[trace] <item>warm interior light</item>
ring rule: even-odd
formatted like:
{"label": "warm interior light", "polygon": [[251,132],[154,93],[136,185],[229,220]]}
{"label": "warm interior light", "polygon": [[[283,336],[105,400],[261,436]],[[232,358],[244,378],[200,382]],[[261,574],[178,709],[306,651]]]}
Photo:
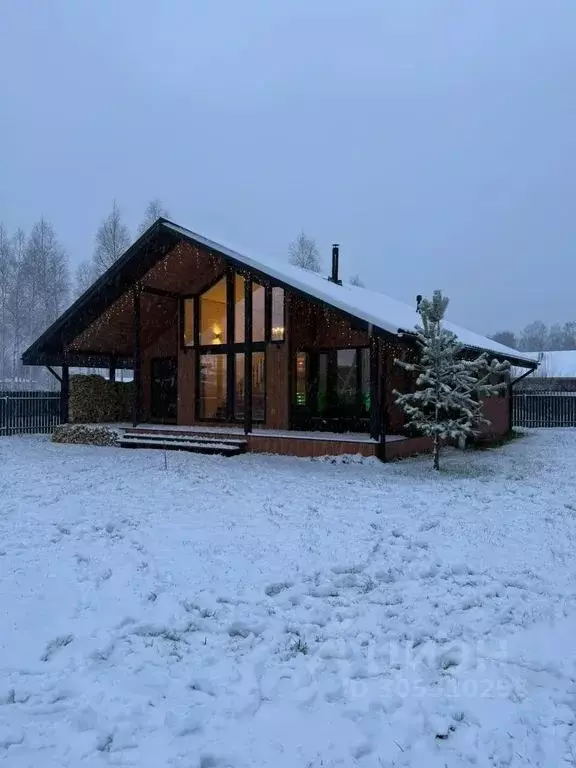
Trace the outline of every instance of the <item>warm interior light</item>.
{"label": "warm interior light", "polygon": [[272,339],[275,340],[282,340],[284,337],[284,327],[282,326],[275,326],[277,327],[272,327]]}
{"label": "warm interior light", "polygon": [[222,330],[218,324],[213,325],[213,343],[216,344],[221,344],[223,340],[222,339]]}

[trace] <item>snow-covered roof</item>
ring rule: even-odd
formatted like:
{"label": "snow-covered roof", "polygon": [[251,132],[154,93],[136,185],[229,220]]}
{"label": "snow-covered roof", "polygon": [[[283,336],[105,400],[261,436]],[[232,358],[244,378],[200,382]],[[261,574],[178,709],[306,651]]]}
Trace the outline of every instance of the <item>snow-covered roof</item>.
{"label": "snow-covered roof", "polygon": [[570,350],[566,351],[554,351],[526,353],[539,362],[539,367],[534,375],[539,377],[562,378],[576,378],[576,350]]}
{"label": "snow-covered roof", "polygon": [[[413,333],[420,319],[415,307],[396,300],[381,293],[351,284],[337,285],[325,277],[287,263],[248,256],[245,251],[209,239],[165,219],[160,218],[129,247],[126,252],[73,303],[22,355],[22,361],[27,365],[61,365],[65,358],[72,365],[95,367],[108,362],[108,357],[88,352],[79,352],[71,357],[65,347],[138,281],[144,279],[146,274],[165,252],[158,244],[163,240],[165,246],[171,247],[180,238],[219,254],[232,263],[252,269],[255,273],[271,278],[280,284],[309,296],[391,334]],[[455,333],[462,344],[471,349],[491,352],[522,368],[533,368],[537,362],[534,357],[503,345],[447,321],[445,326]],[[118,366],[131,367],[128,359],[118,358]]]}
{"label": "snow-covered roof", "polygon": [[[220,242],[216,242],[170,222],[164,222],[166,227],[211,249],[219,252],[232,260],[263,273],[285,284],[314,297],[390,333],[412,332],[420,319],[415,307],[399,301],[384,294],[361,287],[348,284],[337,285],[321,275],[287,263],[278,263],[260,258],[255,258]],[[531,366],[535,361],[534,357],[511,348],[449,322],[445,322],[445,327],[455,333],[462,344],[470,348],[489,351],[504,357],[509,357],[515,361],[525,361]]]}

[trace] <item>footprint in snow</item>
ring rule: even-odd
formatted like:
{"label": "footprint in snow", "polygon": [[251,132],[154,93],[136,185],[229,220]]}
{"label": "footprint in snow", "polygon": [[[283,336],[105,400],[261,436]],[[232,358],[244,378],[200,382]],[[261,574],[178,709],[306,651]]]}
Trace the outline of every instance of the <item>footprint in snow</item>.
{"label": "footprint in snow", "polygon": [[0,732],[0,749],[8,750],[11,747],[23,744],[25,736],[23,731],[19,730],[8,730],[2,729]]}
{"label": "footprint in snow", "polygon": [[339,575],[344,574],[359,574],[364,570],[364,566],[360,564],[348,564],[344,565],[336,565],[331,568],[332,572]]}
{"label": "footprint in snow", "polygon": [[58,650],[69,645],[73,641],[74,637],[72,634],[58,636],[47,644],[44,654],[41,656],[41,660],[46,662],[49,661]]}
{"label": "footprint in snow", "polygon": [[268,585],[265,589],[265,594],[270,597],[274,597],[293,586],[293,583],[289,582],[279,582]]}
{"label": "footprint in snow", "polygon": [[437,521],[428,521],[422,523],[419,528],[420,533],[421,532],[426,532],[434,529],[435,528],[439,527],[439,522]]}
{"label": "footprint in snow", "polygon": [[200,761],[198,764],[198,768],[235,768],[231,760],[226,758],[217,757],[212,754],[205,754],[200,756]]}

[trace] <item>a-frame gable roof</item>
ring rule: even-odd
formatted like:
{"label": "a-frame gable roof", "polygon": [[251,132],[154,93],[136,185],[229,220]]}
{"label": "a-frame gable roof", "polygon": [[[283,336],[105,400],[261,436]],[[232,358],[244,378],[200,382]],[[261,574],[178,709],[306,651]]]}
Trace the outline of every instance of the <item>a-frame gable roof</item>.
{"label": "a-frame gable roof", "polygon": [[[231,264],[244,268],[273,282],[341,311],[347,315],[364,321],[376,329],[392,334],[412,333],[420,320],[415,308],[375,291],[347,284],[339,285],[320,275],[286,263],[254,258],[241,251],[211,240],[165,219],[158,219],[97,281],[27,349],[22,358],[25,364],[41,364],[50,357],[50,352],[62,354],[63,346],[81,332],[133,284],[142,279],[152,266],[181,240],[219,255]],[[535,367],[533,358],[447,321],[446,327],[457,335],[461,343],[470,349],[487,351],[521,366]]]}

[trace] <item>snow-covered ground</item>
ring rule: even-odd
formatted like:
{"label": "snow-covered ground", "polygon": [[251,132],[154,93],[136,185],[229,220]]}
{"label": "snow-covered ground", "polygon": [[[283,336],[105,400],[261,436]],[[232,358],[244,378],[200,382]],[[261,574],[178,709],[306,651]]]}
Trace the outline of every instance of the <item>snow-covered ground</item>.
{"label": "snow-covered ground", "polygon": [[437,768],[468,766],[576,766],[576,431],[536,432],[502,450],[447,456],[448,471],[434,476],[427,458],[386,466],[370,460],[350,463],[247,455],[235,459],[168,453],[141,451],[52,444],[42,438],[0,439],[0,761],[12,768],[90,768],[105,766],[204,768],[327,768],[334,766]]}

